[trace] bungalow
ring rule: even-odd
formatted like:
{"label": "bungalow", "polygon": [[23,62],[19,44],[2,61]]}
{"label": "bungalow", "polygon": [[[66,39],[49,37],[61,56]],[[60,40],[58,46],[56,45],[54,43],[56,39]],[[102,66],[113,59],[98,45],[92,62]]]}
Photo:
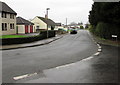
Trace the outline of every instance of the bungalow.
{"label": "bungalow", "polygon": [[38,30],[47,30],[47,26],[48,26],[48,30],[53,30],[55,27],[55,22],[53,20],[41,17],[38,16],[36,17],[30,22],[34,23],[34,27],[35,27],[34,31],[36,32]]}
{"label": "bungalow", "polygon": [[5,3],[0,1],[0,35],[7,35],[12,34],[16,34],[16,17],[17,13],[13,10]]}
{"label": "bungalow", "polygon": [[61,23],[56,23],[55,28],[55,30],[58,30],[60,28],[64,28]]}
{"label": "bungalow", "polygon": [[33,33],[33,26],[34,24],[27,20],[21,17],[17,17],[16,19],[17,27],[17,32],[18,34],[22,34]]}

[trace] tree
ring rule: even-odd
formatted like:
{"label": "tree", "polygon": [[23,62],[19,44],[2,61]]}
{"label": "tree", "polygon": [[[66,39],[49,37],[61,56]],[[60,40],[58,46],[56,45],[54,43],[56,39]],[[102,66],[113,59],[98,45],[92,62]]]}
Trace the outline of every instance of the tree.
{"label": "tree", "polygon": [[[89,21],[92,26],[93,28],[94,26],[94,30],[96,30],[97,27],[97,32],[97,33],[95,34],[100,33],[99,35],[103,35],[103,31],[102,33],[101,29],[105,31],[106,36],[107,34],[107,39],[108,37],[110,38],[112,34],[117,34],[119,38],[120,34],[120,28],[119,30],[120,26],[120,15],[119,17],[120,13],[120,2],[107,2],[109,3],[103,2],[95,2],[92,6],[92,10],[90,11],[89,20]],[[95,32],[96,32],[96,31],[93,31]],[[103,28],[100,28],[101,27]]]}

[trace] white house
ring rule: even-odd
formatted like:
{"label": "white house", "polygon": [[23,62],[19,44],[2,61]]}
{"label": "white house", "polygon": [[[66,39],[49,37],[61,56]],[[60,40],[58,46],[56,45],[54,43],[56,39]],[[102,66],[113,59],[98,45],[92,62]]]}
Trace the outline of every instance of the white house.
{"label": "white house", "polygon": [[5,3],[0,1],[0,7],[1,5],[0,10],[0,35],[7,35],[12,34],[16,34],[16,17],[17,13],[13,10]]}
{"label": "white house", "polygon": [[47,30],[47,26],[48,26],[48,30],[51,30],[55,28],[55,22],[53,20],[41,17],[38,16],[36,17],[30,22],[34,23],[34,32],[36,32],[38,30]]}
{"label": "white house", "polygon": [[55,28],[54,30],[58,30],[59,29],[64,28],[61,23],[56,23]]}
{"label": "white house", "polygon": [[22,34],[33,33],[33,26],[34,24],[27,20],[21,17],[17,17],[16,19],[17,27],[17,32],[18,34]]}

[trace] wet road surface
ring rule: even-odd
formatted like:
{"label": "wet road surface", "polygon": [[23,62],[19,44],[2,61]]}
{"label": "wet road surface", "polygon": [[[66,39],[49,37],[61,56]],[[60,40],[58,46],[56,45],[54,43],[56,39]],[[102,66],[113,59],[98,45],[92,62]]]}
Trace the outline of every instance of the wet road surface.
{"label": "wet road surface", "polygon": [[[21,49],[11,50],[2,51],[2,66],[3,76],[2,78],[4,83],[8,83],[17,82],[12,78],[14,77],[37,72],[39,73],[46,69],[49,69],[63,65],[64,65],[76,62],[86,58],[92,55],[97,52],[98,47],[97,46],[92,40],[91,37],[87,31],[83,30],[82,30],[77,33],[79,34],[73,35],[69,35],[71,34],[66,35],[61,39],[51,43],[50,44],[36,47],[28,48]],[[76,82],[79,82],[79,78],[78,81]],[[89,74],[89,71],[88,72]]]}
{"label": "wet road surface", "polygon": [[[92,57],[85,60],[79,61],[75,63],[70,64],[46,70],[43,71],[36,76],[36,79],[30,79],[29,77],[26,81],[25,79],[18,81],[18,83],[22,82],[29,83],[107,83],[105,84],[109,85],[109,83],[114,83],[118,84],[119,83],[118,76],[119,69],[118,68],[118,52],[119,54],[118,48],[120,51],[120,48],[110,46],[106,46],[102,45],[103,49],[103,52],[98,56],[92,56]],[[35,78],[35,76],[33,77]],[[31,78],[33,78],[32,76]]]}

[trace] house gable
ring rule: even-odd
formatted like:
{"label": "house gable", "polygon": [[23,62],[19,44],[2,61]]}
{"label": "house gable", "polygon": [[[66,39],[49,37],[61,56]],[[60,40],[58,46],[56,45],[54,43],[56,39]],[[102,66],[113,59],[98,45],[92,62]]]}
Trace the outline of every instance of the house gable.
{"label": "house gable", "polygon": [[30,22],[34,23],[35,30],[36,29],[38,29],[37,26],[39,26],[39,29],[43,30],[45,30],[47,28],[47,24],[37,17],[36,17]]}
{"label": "house gable", "polygon": [[0,7],[0,12],[3,12],[13,14],[17,15],[18,14],[5,3],[4,2],[0,2],[0,3],[2,7],[1,9]]}
{"label": "house gable", "polygon": [[40,19],[44,22],[49,26],[55,26],[56,24],[53,20],[44,18],[42,17],[37,17]]}

